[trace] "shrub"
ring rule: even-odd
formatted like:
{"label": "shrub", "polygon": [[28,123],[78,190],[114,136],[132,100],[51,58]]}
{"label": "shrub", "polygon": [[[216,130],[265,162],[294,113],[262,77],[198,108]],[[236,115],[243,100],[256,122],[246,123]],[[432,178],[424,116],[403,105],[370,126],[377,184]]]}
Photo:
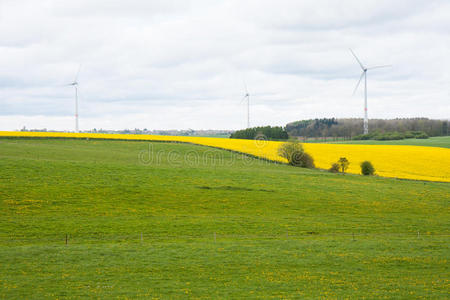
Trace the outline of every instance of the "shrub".
{"label": "shrub", "polygon": [[303,167],[308,168],[314,168],[314,161],[311,155],[304,152],[302,145],[298,142],[289,142],[281,145],[278,149],[278,154],[282,157],[286,158],[289,164],[293,166]]}
{"label": "shrub", "polygon": [[303,155],[300,160],[301,163],[299,165],[300,167],[309,168],[315,168],[314,160],[312,156],[309,154],[305,152],[304,151]]}
{"label": "shrub", "polygon": [[340,167],[342,173],[345,173],[346,169],[347,170],[350,163],[345,157],[341,157],[338,162],[338,164]]}
{"label": "shrub", "polygon": [[404,135],[402,133],[396,132],[394,132],[390,134],[389,137],[390,140],[400,140],[404,139]]}
{"label": "shrub", "polygon": [[354,140],[367,140],[371,139],[371,136],[368,134],[359,134],[361,135],[357,135],[352,138]]}
{"label": "shrub", "polygon": [[336,173],[338,173],[340,171],[340,167],[338,163],[333,163],[330,169],[329,168],[329,172]]}
{"label": "shrub", "polygon": [[301,144],[297,142],[294,141],[292,142],[283,143],[278,149],[278,154],[282,157],[287,159],[289,163],[293,162],[293,158],[295,153],[299,152],[303,153],[305,151],[304,150]]}
{"label": "shrub", "polygon": [[415,138],[415,136],[411,131],[407,131],[404,135],[404,137],[408,139],[411,138]]}
{"label": "shrub", "polygon": [[369,161],[366,161],[362,162],[360,166],[361,166],[361,173],[364,175],[374,175],[375,170],[371,162]]}
{"label": "shrub", "polygon": [[430,137],[425,133],[423,132],[417,135],[416,136],[415,138],[418,139],[427,139]]}
{"label": "shrub", "polygon": [[398,132],[385,132],[387,133],[379,134],[375,135],[374,138],[376,140],[399,140],[404,139],[404,135]]}

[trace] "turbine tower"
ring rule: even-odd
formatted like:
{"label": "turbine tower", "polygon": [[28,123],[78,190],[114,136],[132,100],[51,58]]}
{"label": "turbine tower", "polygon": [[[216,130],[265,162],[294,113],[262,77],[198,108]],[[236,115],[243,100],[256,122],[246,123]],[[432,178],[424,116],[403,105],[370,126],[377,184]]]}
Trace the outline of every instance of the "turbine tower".
{"label": "turbine tower", "polygon": [[245,93],[244,96],[242,100],[243,101],[247,100],[247,128],[250,128],[250,95],[247,89],[247,86],[244,80]]}
{"label": "turbine tower", "polygon": [[359,86],[360,82],[364,76],[364,124],[363,126],[364,134],[368,134],[368,119],[367,98],[367,71],[372,69],[388,67],[392,66],[390,65],[385,65],[370,67],[365,67],[358,58],[351,48],[350,50],[352,54],[355,58],[362,70],[362,72],[358,82],[353,92],[353,96],[354,95]]}
{"label": "turbine tower", "polygon": [[81,68],[81,63],[78,69],[78,71],[73,82],[67,85],[72,86],[73,86],[75,90],[75,132],[79,132],[78,112],[78,81],[77,81],[79,73]]}

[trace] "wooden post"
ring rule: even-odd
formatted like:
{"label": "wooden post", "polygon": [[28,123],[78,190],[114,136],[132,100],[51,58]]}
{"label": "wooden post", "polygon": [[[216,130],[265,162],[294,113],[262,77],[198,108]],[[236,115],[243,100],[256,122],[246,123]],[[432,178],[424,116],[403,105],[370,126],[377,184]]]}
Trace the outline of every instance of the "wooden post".
{"label": "wooden post", "polygon": [[354,233],[352,233],[353,241],[355,241],[355,237]]}
{"label": "wooden post", "polygon": [[65,238],[65,243],[67,246],[68,242],[68,236],[66,233]]}
{"label": "wooden post", "polygon": [[216,242],[216,232],[214,232],[214,242]]}
{"label": "wooden post", "polygon": [[141,244],[143,241],[143,233],[141,231]]}

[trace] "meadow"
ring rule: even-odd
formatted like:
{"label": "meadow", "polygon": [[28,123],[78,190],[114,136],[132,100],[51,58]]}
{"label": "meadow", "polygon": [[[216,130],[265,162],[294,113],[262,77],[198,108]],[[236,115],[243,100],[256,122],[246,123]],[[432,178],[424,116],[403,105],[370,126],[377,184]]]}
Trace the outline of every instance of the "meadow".
{"label": "meadow", "polygon": [[450,183],[417,181],[335,174],[317,170],[308,170],[270,162],[227,151],[189,144],[139,141],[117,141],[86,139],[23,139],[0,139],[0,298],[14,299],[141,298],[188,298],[207,299],[264,298],[342,299],[351,298],[447,298],[449,291],[449,215]]}
{"label": "meadow", "polygon": [[[345,157],[351,162],[346,173],[361,174],[360,163],[367,160],[371,161],[374,165],[378,176],[407,179],[450,182],[450,169],[445,167],[450,165],[450,149],[438,147],[409,146],[401,145],[349,145],[306,143],[302,145],[306,152],[313,156],[316,168],[326,170],[341,157]],[[278,155],[278,148],[285,142],[268,141],[263,137],[254,140],[180,136],[145,135],[137,134],[107,134],[85,133],[45,132],[14,132],[0,131],[0,137],[8,137],[12,138],[23,137],[46,138],[47,137],[89,139],[100,139],[173,142],[189,143],[223,149],[245,154],[276,162],[286,163],[288,160]]]}
{"label": "meadow", "polygon": [[351,144],[374,145],[403,145],[422,146],[435,147],[450,148],[450,136],[440,136],[438,137],[431,137],[427,139],[410,139],[396,140],[388,141],[366,140],[356,140],[336,141],[332,141],[328,143],[343,144]]}

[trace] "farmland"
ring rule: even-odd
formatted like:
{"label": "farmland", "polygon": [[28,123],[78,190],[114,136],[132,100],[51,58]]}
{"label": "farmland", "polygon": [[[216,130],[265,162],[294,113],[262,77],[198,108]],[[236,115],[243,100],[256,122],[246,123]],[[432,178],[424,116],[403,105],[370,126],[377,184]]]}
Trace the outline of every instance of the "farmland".
{"label": "farmland", "polygon": [[267,297],[290,298],[445,298],[448,294],[449,214],[450,187],[448,183],[414,181],[352,175],[336,175],[321,171],[296,168],[252,158],[232,152],[189,144],[159,142],[55,139],[0,139],[0,298],[24,299],[100,297],[105,298],[250,298]]}
{"label": "farmland", "polygon": [[[375,166],[377,175],[387,177],[421,180],[450,182],[450,169],[443,167],[450,165],[450,149],[435,147],[426,147],[395,145],[342,145],[305,143],[304,147],[307,152],[313,156],[317,168],[327,169],[341,157],[346,157],[350,162],[348,173],[360,174],[360,163],[366,160],[371,161]],[[247,154],[269,160],[285,163],[286,159],[279,156],[277,151],[282,142],[268,141],[262,139],[250,140],[181,136],[142,135],[130,134],[104,134],[82,133],[40,132],[12,132],[0,131],[0,137],[31,137],[40,138],[47,137],[70,138],[154,141],[165,141],[189,143],[224,149]]]}
{"label": "farmland", "polygon": [[366,140],[358,140],[336,141],[331,142],[329,143],[350,144],[376,145],[405,145],[420,146],[437,147],[450,148],[450,136],[441,136],[437,137],[433,137],[426,139],[410,139],[396,140],[388,141]]}

